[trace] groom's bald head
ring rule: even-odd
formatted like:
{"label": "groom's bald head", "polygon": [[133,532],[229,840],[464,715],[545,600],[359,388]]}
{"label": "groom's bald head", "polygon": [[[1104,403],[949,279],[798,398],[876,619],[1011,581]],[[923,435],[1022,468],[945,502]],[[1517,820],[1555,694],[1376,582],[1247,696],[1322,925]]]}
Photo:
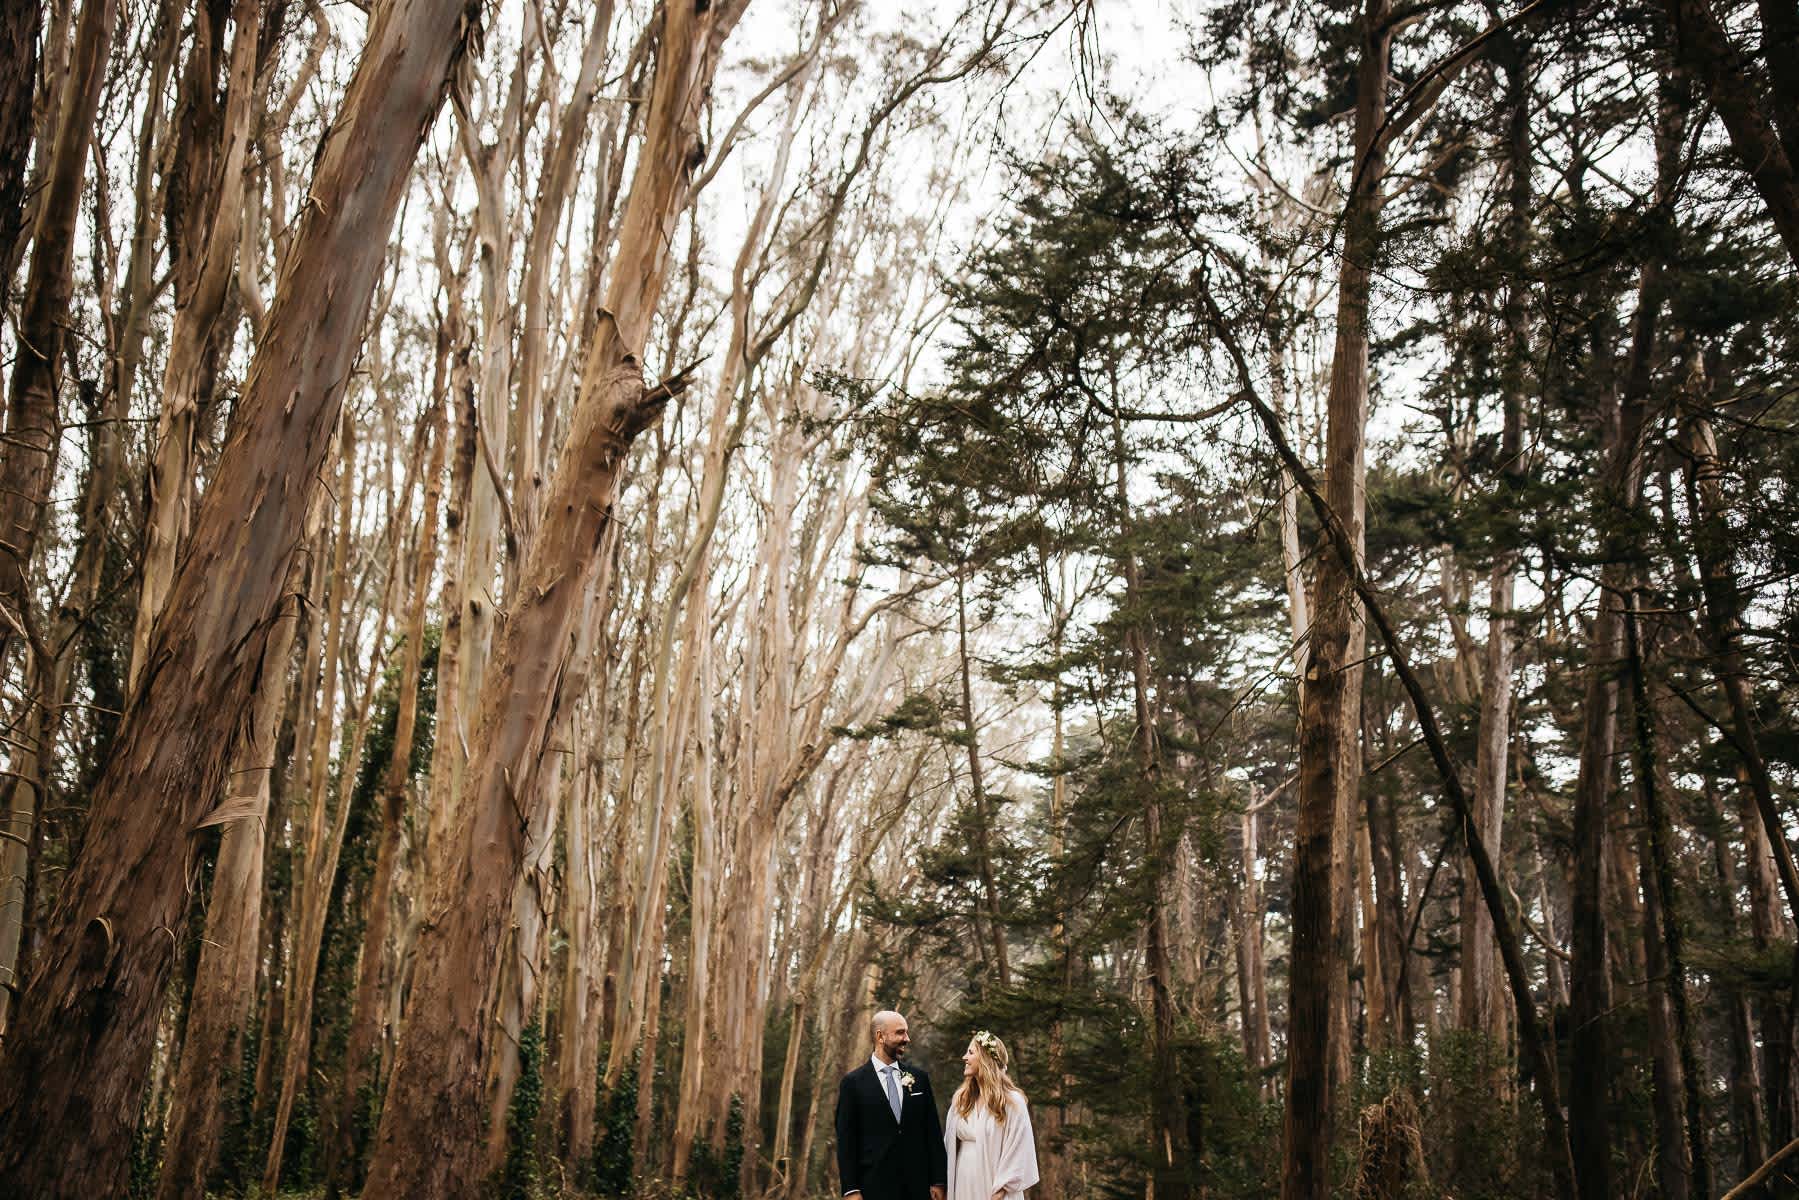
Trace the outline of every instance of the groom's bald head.
{"label": "groom's bald head", "polygon": [[888,1061],[894,1061],[904,1054],[910,1042],[908,1026],[905,1017],[897,1011],[883,1010],[874,1015],[871,1022],[871,1033],[874,1046]]}

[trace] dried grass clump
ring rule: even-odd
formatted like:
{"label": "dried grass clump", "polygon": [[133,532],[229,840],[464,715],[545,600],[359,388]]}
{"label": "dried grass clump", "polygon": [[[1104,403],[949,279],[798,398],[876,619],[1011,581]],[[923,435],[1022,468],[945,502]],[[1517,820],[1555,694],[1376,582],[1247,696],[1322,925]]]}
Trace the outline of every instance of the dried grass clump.
{"label": "dried grass clump", "polygon": [[1380,1101],[1363,1108],[1359,1120],[1359,1141],[1356,1180],[1353,1194],[1356,1200],[1401,1200],[1426,1194],[1428,1183],[1422,1141],[1422,1117],[1410,1089],[1397,1088]]}

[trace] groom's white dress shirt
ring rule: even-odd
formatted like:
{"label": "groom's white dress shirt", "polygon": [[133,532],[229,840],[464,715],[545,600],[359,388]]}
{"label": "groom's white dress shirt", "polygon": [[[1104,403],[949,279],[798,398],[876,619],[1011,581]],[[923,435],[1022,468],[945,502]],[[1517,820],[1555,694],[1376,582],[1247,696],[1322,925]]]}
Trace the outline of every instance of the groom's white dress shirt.
{"label": "groom's white dress shirt", "polygon": [[[876,1055],[871,1055],[871,1063],[875,1070],[884,1096],[888,1097],[891,1107],[893,1096],[902,1096],[901,1102],[903,1106],[903,1088],[900,1083],[899,1075],[902,1069],[898,1061],[891,1064],[885,1063]],[[895,1113],[895,1120],[899,1120],[899,1114]]]}

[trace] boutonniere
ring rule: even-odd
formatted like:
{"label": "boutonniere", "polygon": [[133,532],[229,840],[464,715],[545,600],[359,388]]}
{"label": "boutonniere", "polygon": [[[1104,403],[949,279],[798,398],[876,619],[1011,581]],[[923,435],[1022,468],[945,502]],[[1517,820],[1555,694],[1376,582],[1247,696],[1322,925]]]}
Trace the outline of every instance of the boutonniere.
{"label": "boutonniere", "polygon": [[918,1095],[915,1077],[909,1072],[903,1070],[898,1073],[899,1082],[909,1095]]}

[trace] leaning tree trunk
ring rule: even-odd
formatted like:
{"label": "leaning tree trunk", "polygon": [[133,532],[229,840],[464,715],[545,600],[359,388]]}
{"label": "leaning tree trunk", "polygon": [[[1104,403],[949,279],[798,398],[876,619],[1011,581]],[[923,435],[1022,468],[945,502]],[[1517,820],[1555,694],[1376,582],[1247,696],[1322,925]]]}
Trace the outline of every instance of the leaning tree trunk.
{"label": "leaning tree trunk", "polygon": [[[215,805],[244,726],[293,557],[335,428],[364,317],[411,164],[477,24],[478,8],[467,0],[396,0],[378,11],[341,110],[321,145],[315,175],[243,393],[235,434],[225,448],[147,656],[144,678],[121,721],[111,757],[92,794],[87,833],[46,929],[41,963],[24,997],[0,1077],[0,1191],[39,1197],[121,1194],[155,1027],[176,947],[166,931],[183,925],[187,857],[194,829]],[[43,1154],[50,1144],[80,1144],[79,1155]]]}
{"label": "leaning tree trunk", "polygon": [[1242,391],[1282,461],[1306,495],[1340,561],[1348,564],[1352,587],[1378,633],[1400,683],[1406,693],[1450,806],[1466,831],[1467,853],[1474,859],[1477,880],[1493,920],[1500,960],[1504,967],[1519,1020],[1520,1041],[1544,1120],[1544,1144],[1559,1200],[1572,1200],[1577,1195],[1568,1147],[1566,1117],[1559,1100],[1557,1080],[1547,1036],[1535,1010],[1532,982],[1504,897],[1497,870],[1472,820],[1473,808],[1424,687],[1356,555],[1356,542],[1288,441],[1279,418],[1255,390],[1247,359],[1217,304],[1202,289],[1208,319],[1234,363]]}
{"label": "leaning tree trunk", "polygon": [[250,133],[261,10],[260,0],[236,0],[230,13],[235,24],[222,122],[213,145],[214,125],[220,124],[214,92],[224,30],[206,3],[196,9],[194,41],[178,119],[183,124],[182,177],[171,204],[170,234],[176,260],[173,281],[176,307],[165,368],[157,444],[151,468],[139,602],[131,642],[129,687],[137,686],[152,628],[166,601],[181,540],[186,532],[201,407],[211,393],[221,335],[230,331],[220,324],[232,282],[243,216],[244,171]]}
{"label": "leaning tree trunk", "polygon": [[[1343,1034],[1339,1013],[1348,1002],[1338,948],[1343,934],[1338,879],[1352,851],[1342,834],[1345,813],[1354,814],[1360,774],[1359,734],[1361,615],[1350,580],[1357,566],[1328,551],[1317,562],[1313,627],[1301,705],[1299,793],[1292,908],[1293,937],[1289,985],[1288,1087],[1284,1131],[1283,1200],[1323,1200],[1328,1195],[1333,1124],[1332,1091],[1344,1081],[1333,1079],[1333,1039]],[[1356,554],[1361,553],[1364,504],[1364,445],[1368,383],[1368,308],[1374,260],[1379,242],[1379,192],[1385,164],[1379,134],[1384,117],[1390,37],[1387,0],[1365,0],[1358,81],[1353,189],[1348,201],[1340,272],[1336,338],[1327,403],[1327,502],[1344,525]]]}
{"label": "leaning tree trunk", "polygon": [[280,617],[268,641],[250,723],[231,776],[231,793],[208,821],[222,827],[202,945],[173,1092],[173,1106],[164,1152],[158,1200],[173,1200],[204,1195],[207,1177],[216,1161],[228,1103],[235,1097],[245,1025],[252,1019],[261,939],[261,910],[271,777],[277,767],[277,736],[288,693],[288,669],[299,619],[299,591],[304,572],[295,570],[294,612]]}
{"label": "leaning tree trunk", "polygon": [[542,524],[526,553],[508,619],[481,688],[462,810],[432,899],[434,910],[419,942],[412,1013],[402,1036],[364,1195],[469,1195],[479,1184],[486,1108],[483,1084],[492,1034],[489,974],[503,937],[511,892],[524,861],[530,813],[518,809],[541,801],[540,775],[560,763],[546,742],[577,616],[588,591],[626,454],[634,438],[658,418],[672,388],[644,388],[640,355],[664,281],[668,237],[685,204],[702,106],[723,38],[741,13],[741,3],[705,5],[679,0],[662,8],[659,55],[639,165],[623,220],[604,309],[586,361],[565,447],[545,498]]}
{"label": "leaning tree trunk", "polygon": [[73,260],[88,154],[117,14],[118,0],[87,0],[78,22],[54,143],[49,147],[39,220],[35,232],[29,272],[18,315],[15,359],[7,403],[5,441],[0,446],[0,609],[0,668],[30,612],[29,572],[51,480],[59,430],[58,397],[68,333],[67,316],[73,289]]}
{"label": "leaning tree trunk", "polygon": [[[307,774],[307,828],[294,882],[299,914],[289,965],[279,1093],[271,1125],[263,1175],[263,1190],[273,1196],[278,1189],[290,1118],[311,1056],[313,998],[331,891],[350,805],[350,788],[356,766],[346,765],[341,777],[336,817],[327,823],[328,762],[335,724],[343,628],[351,598],[348,558],[355,521],[356,442],[353,415],[346,415],[342,441],[337,522],[328,595],[322,679],[318,688]],[[355,764],[356,756],[345,756],[344,763]]]}
{"label": "leaning tree trunk", "polygon": [[[1799,265],[1799,165],[1792,157],[1791,147],[1799,142],[1799,114],[1780,90],[1771,96],[1762,94],[1756,73],[1732,43],[1708,0],[1666,0],[1667,13],[1672,27],[1674,48],[1681,64],[1701,82],[1725,126],[1732,145],[1794,263]],[[1778,80],[1791,68],[1776,55],[1772,64]],[[1779,3],[1763,4],[1764,11],[1781,9]],[[1779,53],[1791,57],[1791,47]]]}

